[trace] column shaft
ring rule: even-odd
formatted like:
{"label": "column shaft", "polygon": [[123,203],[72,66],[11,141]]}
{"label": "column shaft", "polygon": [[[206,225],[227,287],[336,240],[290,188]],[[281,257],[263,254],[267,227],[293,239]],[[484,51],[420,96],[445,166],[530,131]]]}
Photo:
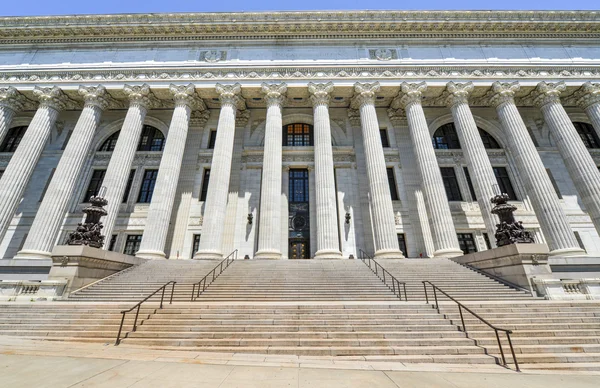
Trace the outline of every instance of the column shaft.
{"label": "column shaft", "polygon": [[203,224],[199,250],[194,256],[195,259],[221,259],[223,255],[222,251],[223,235],[231,169],[235,130],[235,122],[237,111],[236,105],[241,88],[238,83],[232,86],[217,86],[221,101],[221,107],[219,117],[214,151],[211,165],[210,176],[203,218]]}
{"label": "column shaft", "polygon": [[365,161],[370,194],[375,243],[375,258],[400,258],[404,257],[399,249],[398,238],[396,233],[395,218],[387,174],[377,115],[374,104],[375,94],[379,89],[379,84],[355,84],[355,90],[356,96],[354,102],[359,108],[365,157]]}
{"label": "column shaft", "polygon": [[15,114],[15,111],[11,108],[5,105],[0,104],[0,143],[1,145],[7,133],[10,128],[10,125]]}
{"label": "column shaft", "polygon": [[189,105],[184,103],[179,103],[175,107],[161,160],[154,190],[139,251],[136,256],[149,259],[166,259],[164,248],[170,224],[171,214],[175,198],[188,131],[191,109]]}
{"label": "column shaft", "polygon": [[518,84],[507,84],[495,83],[493,89],[496,94],[492,98],[491,103],[495,105],[499,119],[505,132],[508,148],[512,154],[524,185],[525,190],[530,199],[540,225],[552,254],[579,254],[584,253],[579,247],[554,190],[541,159],[514,102],[514,94],[519,88]]}
{"label": "column shaft", "polygon": [[592,123],[593,126],[599,138],[600,138],[600,102],[596,103],[588,106],[585,110],[586,113]]}

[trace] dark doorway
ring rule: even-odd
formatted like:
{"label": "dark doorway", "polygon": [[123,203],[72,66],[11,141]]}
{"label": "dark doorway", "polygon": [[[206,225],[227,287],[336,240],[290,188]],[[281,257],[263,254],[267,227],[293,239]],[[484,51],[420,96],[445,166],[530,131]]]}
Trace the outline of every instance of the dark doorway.
{"label": "dark doorway", "polygon": [[288,257],[291,259],[306,259],[310,258],[310,223],[309,200],[309,194],[308,169],[290,169],[289,176],[289,218],[288,222],[289,228],[289,251]]}

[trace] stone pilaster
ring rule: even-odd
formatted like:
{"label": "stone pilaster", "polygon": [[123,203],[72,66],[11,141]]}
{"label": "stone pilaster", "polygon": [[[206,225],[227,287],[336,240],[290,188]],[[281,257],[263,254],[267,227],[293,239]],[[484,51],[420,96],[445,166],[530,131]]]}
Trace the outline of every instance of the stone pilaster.
{"label": "stone pilaster", "polygon": [[267,106],[267,111],[264,148],[258,232],[258,249],[254,258],[261,259],[280,259],[282,255],[280,243],[281,211],[282,179],[282,107],[288,86],[284,83],[278,84],[270,84],[262,83],[262,90]]}
{"label": "stone pilaster", "polygon": [[339,248],[339,232],[337,218],[336,200],[333,156],[329,111],[330,94],[334,89],[333,83],[323,84],[309,83],[308,88],[313,107],[314,115],[315,187],[316,194],[317,248],[315,259],[338,259],[343,257]]}
{"label": "stone pilaster", "polygon": [[446,193],[426,120],[421,103],[422,94],[427,89],[425,82],[418,84],[402,83],[401,88],[401,93],[397,102],[405,109],[416,161],[430,219],[435,250],[434,257],[454,257],[462,254],[458,242]]}
{"label": "stone pilaster", "polygon": [[395,219],[387,175],[385,160],[380,136],[378,120],[374,102],[380,88],[379,83],[355,83],[354,88],[355,94],[351,103],[352,108],[359,110],[362,129],[362,134],[365,156],[365,161],[370,194],[375,244],[375,258],[404,258],[399,248],[395,226]]}
{"label": "stone pilaster", "polygon": [[0,242],[4,236],[13,217],[33,172],[55,124],[60,111],[65,109],[71,101],[57,86],[44,88],[36,87],[33,92],[40,104],[30,124],[17,149],[13,155],[0,181]]}
{"label": "stone pilaster", "polygon": [[139,251],[135,255],[139,257],[149,259],[167,259],[164,250],[170,224],[172,210],[175,199],[189,126],[191,112],[193,108],[199,108],[206,111],[206,107],[197,95],[193,84],[185,85],[175,85],[171,84],[169,90],[173,97],[175,106],[170,125],[158,172],[152,199],[148,211],[148,215]]}
{"label": "stone pilaster", "polygon": [[13,118],[15,114],[23,109],[25,105],[31,102],[17,91],[14,87],[10,86],[5,88],[0,88],[0,144],[2,143],[6,134],[7,133]]}
{"label": "stone pilaster", "polygon": [[584,110],[592,123],[597,135],[600,139],[600,83],[593,84],[590,82],[586,82],[580,89],[578,92],[577,104]]}
{"label": "stone pilaster", "polygon": [[492,96],[489,102],[495,107],[506,136],[507,148],[511,152],[522,180],[526,192],[529,197],[552,254],[582,254],[583,252],[579,247],[554,190],[541,159],[514,102],[514,95],[520,88],[519,83],[505,83],[495,82],[492,87]]}
{"label": "stone pilaster", "polygon": [[147,111],[152,105],[155,99],[148,84],[144,84],[140,86],[131,86],[125,85],[124,90],[129,100],[129,107],[107,169],[102,185],[106,187],[106,192],[105,197],[108,202],[106,209],[108,214],[104,217],[103,222],[104,226],[103,233],[106,236],[104,248],[108,249],[112,233],[118,216],[119,210],[126,187],[132,164],[138,145]]}
{"label": "stone pilaster", "polygon": [[112,100],[110,96],[103,86],[89,87],[80,86],[79,93],[84,99],[84,107],[66,147],[63,153],[34,220],[22,250],[17,254],[16,258],[33,258],[50,259],[52,249],[55,244],[71,198],[86,158],[103,110],[107,108]]}
{"label": "stone pilaster", "polygon": [[532,94],[534,98],[534,103],[542,112],[560,153],[583,203],[596,229],[600,234],[600,172],[560,101],[560,95],[566,88],[564,82],[556,83],[540,82]]}
{"label": "stone pilaster", "polygon": [[[491,213],[492,205],[490,199],[496,194],[493,188],[497,183],[491,164],[468,103],[468,97],[474,87],[471,82],[462,84],[451,82],[447,84],[447,90],[449,94],[446,101],[452,112],[454,122],[457,132],[472,180],[473,186],[482,215],[488,236],[493,237],[496,231],[497,217]],[[496,246],[494,238],[490,238],[490,243],[493,249]]]}
{"label": "stone pilaster", "polygon": [[194,259],[219,259],[223,257],[222,249],[223,235],[229,187],[236,121],[237,106],[242,102],[240,95],[241,87],[239,83],[232,85],[225,85],[217,84],[216,88],[221,104],[214,151],[211,166],[211,171],[203,219],[203,225],[198,252],[194,255]]}

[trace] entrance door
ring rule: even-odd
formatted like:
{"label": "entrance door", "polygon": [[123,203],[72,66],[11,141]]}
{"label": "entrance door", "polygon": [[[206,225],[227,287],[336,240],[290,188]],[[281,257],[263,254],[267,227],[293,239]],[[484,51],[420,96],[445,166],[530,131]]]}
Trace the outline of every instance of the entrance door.
{"label": "entrance door", "polygon": [[308,259],[310,250],[309,247],[309,241],[306,239],[291,239],[289,246],[289,259]]}

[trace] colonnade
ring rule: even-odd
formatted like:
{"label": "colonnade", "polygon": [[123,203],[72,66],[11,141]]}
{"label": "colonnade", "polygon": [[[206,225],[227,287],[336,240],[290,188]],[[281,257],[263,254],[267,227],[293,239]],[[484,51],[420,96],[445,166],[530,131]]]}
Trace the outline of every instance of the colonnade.
{"label": "colonnade", "polygon": [[[555,254],[583,254],[572,231],[539,155],[515,104],[515,93],[520,89],[520,84],[495,82],[486,96],[488,104],[496,109],[505,138],[550,249]],[[102,114],[114,101],[103,86],[82,87],[78,91],[84,102],[83,109],[46,192],[23,247],[16,257],[26,259],[49,258]],[[405,115],[434,243],[434,257],[453,257],[461,254],[443,183],[422,105],[426,83],[405,83],[388,111],[395,123],[400,115]],[[206,111],[207,107],[191,85],[172,85],[169,89],[175,106],[138,256],[153,259],[165,258],[164,251],[192,110]],[[376,83],[355,83],[351,108],[359,111],[361,124],[373,228],[375,257],[403,257],[398,246],[393,209],[375,105],[380,86]],[[221,105],[199,249],[194,259],[218,259],[223,257],[222,246],[233,149],[236,115],[245,107],[240,84],[228,85],[216,84],[216,90]],[[286,83],[265,84],[261,88],[267,107],[260,202],[257,258],[277,259],[282,257],[280,234],[281,223],[282,115],[287,89]],[[329,106],[335,84],[309,83],[308,89],[314,113],[315,191],[317,241],[316,258],[341,258],[339,238]],[[58,87],[46,88],[36,87],[33,92],[40,105],[0,181],[0,240],[6,232],[60,112],[75,103]],[[533,104],[541,110],[582,201],[596,228],[600,232],[600,173],[559,100],[565,84],[540,82],[531,94]],[[487,231],[492,236],[497,221],[491,213],[490,197],[495,194],[495,177],[469,105],[473,84],[449,82],[446,87],[445,100],[451,111]],[[104,235],[112,234],[146,114],[158,102],[149,85],[124,87],[130,105],[102,184],[107,187],[108,214],[104,219]],[[0,88],[0,142],[6,134],[16,113],[23,108],[26,100],[15,88]],[[587,114],[600,135],[600,84],[585,83],[577,93],[577,103]]]}

